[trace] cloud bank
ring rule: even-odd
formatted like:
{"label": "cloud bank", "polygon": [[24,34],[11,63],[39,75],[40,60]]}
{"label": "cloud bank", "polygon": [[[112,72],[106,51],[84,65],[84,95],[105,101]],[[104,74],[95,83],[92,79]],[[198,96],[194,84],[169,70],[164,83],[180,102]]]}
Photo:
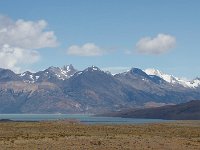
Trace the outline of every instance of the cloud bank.
{"label": "cloud bank", "polygon": [[22,49],[23,48],[12,47],[8,45],[3,45],[0,50],[0,67],[4,68],[8,68],[14,70],[15,72],[19,72],[21,71],[20,64],[31,64],[37,62],[39,60],[40,56],[38,52],[34,50]]}
{"label": "cloud bank", "polygon": [[73,45],[68,48],[67,50],[67,54],[69,55],[84,56],[98,56],[103,55],[105,51],[104,50],[93,43],[85,43],[87,44],[83,44],[82,46],[77,45]]}
{"label": "cloud bank", "polygon": [[43,48],[50,47],[55,47],[58,43],[53,31],[46,31],[47,26],[47,22],[45,20],[33,21],[26,21],[21,19],[14,21],[10,18],[6,16],[0,15],[0,67],[11,69],[17,72],[21,71],[21,65],[26,64],[31,64],[37,62],[39,59],[39,54],[36,50]]}
{"label": "cloud bank", "polygon": [[137,52],[144,54],[156,54],[154,55],[162,54],[166,52],[175,47],[176,43],[176,38],[173,36],[166,34],[158,34],[157,36],[153,38],[151,37],[145,37],[139,40],[136,44],[136,48]]}

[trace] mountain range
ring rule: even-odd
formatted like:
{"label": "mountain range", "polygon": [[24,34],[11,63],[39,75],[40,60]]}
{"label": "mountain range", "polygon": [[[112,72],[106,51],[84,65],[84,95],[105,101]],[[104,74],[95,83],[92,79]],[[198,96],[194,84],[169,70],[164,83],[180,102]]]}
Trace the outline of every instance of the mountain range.
{"label": "mountain range", "polygon": [[148,106],[149,102],[155,105],[166,104],[177,104],[193,100],[200,99],[200,78],[197,78],[191,81],[185,81],[174,76],[165,74],[158,70],[152,69],[142,70],[138,68],[133,68],[125,72],[113,75],[111,73],[103,71],[97,67],[93,66],[87,68],[81,71],[76,70],[72,65],[67,65],[61,68],[53,66],[41,71],[34,73],[27,71],[23,73],[17,74],[8,69],[0,69],[0,113],[102,113],[108,111],[119,111],[123,109],[140,108]]}

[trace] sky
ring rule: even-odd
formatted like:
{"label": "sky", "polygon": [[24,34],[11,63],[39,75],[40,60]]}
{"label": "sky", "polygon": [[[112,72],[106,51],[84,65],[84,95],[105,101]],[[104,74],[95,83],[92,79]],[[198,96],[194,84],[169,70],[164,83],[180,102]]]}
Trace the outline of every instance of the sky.
{"label": "sky", "polygon": [[113,73],[125,71],[133,67],[143,69],[150,68],[154,68],[175,76],[191,79],[200,76],[200,17],[200,0],[152,0],[154,1],[146,0],[33,0],[0,0],[0,67],[11,69],[16,72],[22,72],[26,70],[34,71],[43,70],[51,66],[56,66],[61,67],[68,64],[72,64],[77,70],[82,70],[89,66],[96,66],[104,70],[108,70]]}

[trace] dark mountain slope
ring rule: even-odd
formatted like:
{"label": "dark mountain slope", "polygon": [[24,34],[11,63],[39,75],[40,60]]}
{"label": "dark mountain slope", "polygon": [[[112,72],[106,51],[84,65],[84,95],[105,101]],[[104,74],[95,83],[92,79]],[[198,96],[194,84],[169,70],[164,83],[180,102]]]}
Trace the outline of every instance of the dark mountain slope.
{"label": "dark mountain slope", "polygon": [[162,119],[179,120],[200,120],[200,100],[194,100],[189,102],[176,105],[159,107],[155,108],[149,108],[137,110],[131,111],[122,112],[114,115],[115,116],[125,117],[138,118],[158,119]]}
{"label": "dark mountain slope", "polygon": [[16,74],[12,71],[8,69],[4,69],[0,68],[0,82],[15,81],[21,81],[22,79]]}
{"label": "dark mountain slope", "polygon": [[72,77],[69,79],[65,81],[64,90],[67,95],[72,98],[79,101],[81,104],[89,109],[93,107],[93,109],[103,109],[118,109],[122,107],[127,107],[132,106],[141,100],[142,103],[143,99],[147,99],[149,95],[132,87],[123,84],[118,80],[113,77],[113,76],[102,71],[98,68],[93,66],[86,69],[84,71],[78,72]]}

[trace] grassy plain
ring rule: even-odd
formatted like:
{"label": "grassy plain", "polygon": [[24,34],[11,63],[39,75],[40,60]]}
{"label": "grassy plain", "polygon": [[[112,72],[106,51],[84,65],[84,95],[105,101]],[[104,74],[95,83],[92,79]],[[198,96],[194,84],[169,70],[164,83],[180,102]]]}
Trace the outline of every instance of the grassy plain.
{"label": "grassy plain", "polygon": [[65,121],[56,121],[52,122],[0,122],[0,150],[14,149],[19,150],[23,149],[28,150],[32,149],[51,150],[95,150],[126,150],[159,149],[174,150],[172,149],[181,150],[200,150],[200,121],[181,121],[170,123],[143,124],[141,125],[88,125],[76,123]]}

